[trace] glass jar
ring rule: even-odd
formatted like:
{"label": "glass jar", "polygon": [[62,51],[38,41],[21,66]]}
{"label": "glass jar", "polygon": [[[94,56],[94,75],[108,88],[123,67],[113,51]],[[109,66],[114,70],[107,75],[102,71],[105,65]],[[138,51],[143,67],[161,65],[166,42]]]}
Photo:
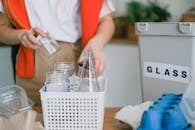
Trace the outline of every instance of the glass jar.
{"label": "glass jar", "polygon": [[56,62],[54,65],[54,69],[55,71],[63,73],[66,77],[65,81],[66,79],[66,86],[68,91],[74,91],[74,87],[75,87],[73,83],[71,82],[70,81],[70,77],[72,77],[74,73],[74,67],[75,69],[74,64],[73,62]]}
{"label": "glass jar", "polygon": [[41,35],[38,35],[36,39],[42,44],[43,50],[45,55],[49,57],[53,55],[58,51],[60,50],[60,47],[58,43],[51,37],[49,33],[46,33],[46,37],[42,37]]}
{"label": "glass jar", "polygon": [[73,62],[56,62],[54,65],[54,69],[55,71],[59,71],[63,73],[69,77],[73,75],[74,73],[74,67],[75,69],[74,64]]}
{"label": "glass jar", "polygon": [[68,91],[66,85],[67,84],[66,79],[66,75],[63,75],[65,74],[60,72],[54,71],[50,72],[46,72],[45,87],[45,91],[61,92],[63,92]]}

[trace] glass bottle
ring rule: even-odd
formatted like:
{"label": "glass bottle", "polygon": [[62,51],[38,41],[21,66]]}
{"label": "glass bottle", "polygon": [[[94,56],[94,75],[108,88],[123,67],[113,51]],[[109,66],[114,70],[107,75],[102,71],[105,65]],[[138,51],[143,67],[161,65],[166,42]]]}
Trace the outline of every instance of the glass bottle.
{"label": "glass bottle", "polygon": [[84,92],[99,92],[100,90],[99,84],[97,78],[94,67],[94,63],[93,54],[91,51],[87,51],[85,52],[84,53],[84,60],[81,70],[79,77],[80,77],[79,87],[79,91]]}

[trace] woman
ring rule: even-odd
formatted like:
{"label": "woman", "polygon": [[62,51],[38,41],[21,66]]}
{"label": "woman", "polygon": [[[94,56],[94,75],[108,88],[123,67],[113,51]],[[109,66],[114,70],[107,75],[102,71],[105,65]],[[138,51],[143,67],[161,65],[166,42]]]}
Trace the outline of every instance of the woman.
{"label": "woman", "polygon": [[[113,34],[114,30],[114,26],[111,14],[114,10],[114,7],[112,5],[111,0],[104,1],[100,0],[44,0],[39,1],[29,0],[16,0],[14,4],[14,0],[1,0],[0,5],[0,42],[5,44],[10,45],[20,44],[20,48],[17,56],[16,73],[17,75],[16,80],[16,84],[20,85],[26,90],[27,94],[32,100],[36,102],[36,105],[40,105],[39,89],[43,86],[45,77],[45,73],[52,70],[54,62],[63,61],[72,61],[76,63],[79,63],[83,61],[82,53],[87,50],[91,50],[94,54],[95,64],[95,70],[98,75],[102,74],[105,68],[105,58],[103,48],[105,44],[109,41]],[[53,56],[49,58],[45,56],[40,43],[36,38],[39,34],[45,38],[46,34],[47,31],[59,44],[61,49]],[[84,34],[86,28],[90,28],[89,35]],[[20,21],[24,21],[24,25],[17,21],[21,17]],[[91,19],[85,14],[89,14],[94,19]],[[88,24],[88,22],[93,21],[97,23]],[[82,50],[81,47],[81,35],[82,37]],[[14,24],[17,29],[12,28]],[[14,6],[18,6],[18,8],[14,8]],[[96,21],[96,15],[98,16]],[[85,20],[88,18],[90,20]],[[92,24],[95,28],[91,26]],[[18,19],[15,17],[18,16]]]}

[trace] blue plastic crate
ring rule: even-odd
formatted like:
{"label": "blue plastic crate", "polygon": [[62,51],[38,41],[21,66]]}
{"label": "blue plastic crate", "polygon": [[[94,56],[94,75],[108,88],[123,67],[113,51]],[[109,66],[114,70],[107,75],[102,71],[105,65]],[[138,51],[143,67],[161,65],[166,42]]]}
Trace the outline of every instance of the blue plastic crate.
{"label": "blue plastic crate", "polygon": [[136,130],[191,130],[192,128],[192,127],[186,120],[180,108],[179,104],[182,98],[182,94],[178,94],[178,95],[170,93],[166,93],[168,94],[164,94],[153,103],[153,105],[152,105],[143,113],[141,123],[138,129]]}

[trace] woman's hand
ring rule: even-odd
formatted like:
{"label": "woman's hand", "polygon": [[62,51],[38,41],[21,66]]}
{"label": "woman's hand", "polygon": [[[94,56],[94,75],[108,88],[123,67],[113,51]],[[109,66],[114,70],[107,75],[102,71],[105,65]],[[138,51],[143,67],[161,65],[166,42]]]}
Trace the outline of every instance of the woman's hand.
{"label": "woman's hand", "polygon": [[46,35],[43,30],[42,30],[38,28],[33,28],[29,30],[23,30],[19,33],[18,37],[20,42],[21,42],[21,44],[28,48],[35,49],[39,48],[41,45],[41,44],[36,38],[36,36],[41,35],[44,37],[46,36]]}
{"label": "woman's hand", "polygon": [[81,54],[80,59],[79,57],[78,63],[82,63],[84,59],[83,58],[82,54],[83,54],[83,52],[88,50],[93,52],[94,56],[95,66],[96,73],[97,75],[101,75],[104,71],[106,67],[106,63],[105,56],[103,48],[106,43],[110,40],[114,32],[114,23],[111,15],[110,14],[105,16],[100,19],[98,28],[96,33],[89,41],[85,47],[82,53]]}
{"label": "woman's hand", "polygon": [[82,63],[84,59],[83,55],[85,51],[91,51],[93,52],[95,67],[96,74],[99,76],[100,75],[103,73],[106,67],[106,63],[104,51],[102,46],[101,48],[101,44],[99,44],[94,41],[93,42],[89,42],[86,46],[82,52],[80,57],[78,61],[78,63]]}

